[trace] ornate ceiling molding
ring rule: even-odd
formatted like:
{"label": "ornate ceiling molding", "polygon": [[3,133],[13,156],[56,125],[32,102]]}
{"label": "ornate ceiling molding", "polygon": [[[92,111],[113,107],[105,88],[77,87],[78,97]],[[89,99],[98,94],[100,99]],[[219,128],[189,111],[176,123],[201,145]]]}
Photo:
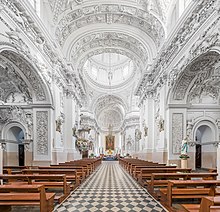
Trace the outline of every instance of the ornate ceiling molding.
{"label": "ornate ceiling molding", "polygon": [[[130,5],[130,7],[133,7],[141,9],[145,11],[150,12],[161,19],[163,22],[166,19],[165,12],[167,9],[170,2],[170,0],[147,0],[149,1],[143,0],[124,0],[120,1],[122,2],[121,10],[126,12],[128,10],[126,5]],[[53,10],[54,16],[53,18],[55,23],[59,17],[62,13],[66,13],[70,10],[71,10],[82,7],[82,3],[86,9],[88,7],[95,3],[100,4],[104,4],[107,2],[98,0],[97,1],[93,0],[94,1],[88,0],[49,0],[50,5],[52,12]],[[119,1],[115,0],[115,3],[119,3],[117,2]]]}
{"label": "ornate ceiling molding", "polygon": [[129,78],[126,79],[126,80],[115,85],[107,85],[101,84],[90,77],[88,73],[85,71],[84,70],[84,75],[88,80],[88,84],[93,87],[93,85],[102,89],[119,89],[129,84],[129,86],[131,82],[132,83],[135,76],[135,74],[137,71],[135,67],[134,69],[129,77]]}
{"label": "ornate ceiling molding", "polygon": [[[12,104],[13,103],[17,103],[21,102],[24,103],[28,102],[32,102],[32,94],[29,87],[26,83],[24,79],[18,74],[13,66],[2,58],[0,56],[0,101],[2,101],[6,104],[8,102],[8,98],[11,97]],[[16,97],[20,96],[20,98]]]}
{"label": "ornate ceiling molding", "polygon": [[92,106],[93,110],[97,117],[101,111],[102,111],[110,105],[121,105],[124,111],[123,112],[124,115],[126,110],[127,112],[128,107],[125,104],[122,99],[116,96],[112,95],[107,95],[103,96],[97,99]]}
{"label": "ornate ceiling molding", "polygon": [[80,54],[81,55],[85,55],[87,51],[91,51],[91,49],[104,48],[119,48],[124,49],[129,51],[127,52],[132,52],[135,57],[139,58],[138,64],[140,61],[141,63],[146,65],[148,61],[148,56],[149,54],[147,49],[144,45],[144,44],[139,41],[134,37],[126,34],[125,33],[109,32],[96,32],[82,37],[73,43],[68,54],[69,59],[73,64],[77,64],[78,59]]}
{"label": "ornate ceiling molding", "polygon": [[142,31],[149,35],[154,41],[157,47],[161,46],[165,38],[165,34],[164,29],[162,24],[155,16],[150,13],[140,9],[131,6],[114,4],[103,4],[99,5],[93,5],[74,10],[70,12],[60,20],[57,26],[55,33],[57,40],[61,46],[63,46],[67,38],[73,33],[77,30],[83,27],[95,24],[116,24],[122,25],[137,28]]}
{"label": "ornate ceiling molding", "polygon": [[143,65],[141,60],[132,53],[130,52],[126,49],[122,49],[118,47],[116,48],[103,48],[101,47],[97,49],[91,49],[91,51],[90,51],[85,54],[79,56],[79,62],[77,66],[78,70],[81,71],[86,61],[93,56],[96,55],[104,53],[113,53],[120,54],[126,56],[132,60],[138,68],[143,68]]}
{"label": "ornate ceiling molding", "polygon": [[11,63],[12,67],[13,65],[17,67],[29,82],[31,82],[31,86],[33,90],[35,95],[34,95],[37,101],[46,101],[47,99],[46,92],[45,94],[43,82],[40,78],[35,72],[33,67],[29,64],[22,58],[17,54],[13,52],[9,51],[5,51],[1,52],[1,55],[8,59]]}
{"label": "ornate ceiling molding", "polygon": [[216,63],[220,61],[220,56],[218,53],[214,52],[210,52],[200,56],[194,60],[180,73],[179,72],[179,77],[176,81],[173,91],[173,95],[172,99],[175,100],[183,100],[186,96],[186,95],[189,91],[189,89],[201,84],[202,83],[210,77],[211,73],[215,69],[214,67]]}
{"label": "ornate ceiling molding", "polygon": [[[59,50],[56,44],[50,36],[46,31],[43,26],[35,22],[39,17],[34,13],[30,13],[29,9],[27,6],[28,2],[15,0],[14,1],[6,0],[0,0],[3,8],[2,12],[2,16],[0,19],[11,31],[8,35],[12,34],[12,39],[16,37],[18,35],[17,40],[17,44],[23,44],[19,47],[25,55],[26,55],[28,59],[31,55],[25,50],[29,50],[28,49],[26,44],[30,42],[33,44],[45,60],[47,60],[51,67],[53,67],[54,74],[60,79],[59,82],[61,84],[69,83],[70,79],[71,71]],[[81,98],[85,95],[85,91],[81,83],[79,78],[75,75],[71,79],[73,83],[79,85],[80,92]],[[15,30],[10,27],[7,22],[9,17],[13,22],[15,28],[19,28],[20,32],[20,35],[26,39],[28,38],[28,42],[25,42],[18,34],[18,32],[16,36]],[[16,43],[14,43],[11,45],[17,48]],[[29,59],[36,63],[36,61],[31,58]],[[56,4],[58,8],[60,6]]]}
{"label": "ornate ceiling molding", "polygon": [[[199,0],[201,1],[196,2],[194,8],[191,13],[187,16],[186,15],[185,20],[176,33],[175,31],[175,36],[171,37],[168,41],[170,42],[165,43],[162,49],[162,50],[158,56],[156,61],[153,64],[150,69],[150,71],[153,75],[153,79],[159,77],[175,58],[179,53],[196,33],[199,29],[211,15],[213,13],[214,13],[218,7],[220,6],[216,5],[217,0],[209,1],[209,3],[205,2],[207,1]],[[136,92],[136,95],[143,96],[142,93],[142,88],[143,86],[144,88],[146,83],[144,78],[140,83]],[[185,81],[189,81],[191,80],[186,77]],[[206,38],[204,37],[200,37],[200,39],[204,40]],[[209,29],[206,31],[210,31],[210,27]],[[186,58],[189,58],[188,54]],[[187,61],[188,64],[191,61]],[[192,60],[192,57],[189,59]],[[207,47],[206,50],[207,52]]]}

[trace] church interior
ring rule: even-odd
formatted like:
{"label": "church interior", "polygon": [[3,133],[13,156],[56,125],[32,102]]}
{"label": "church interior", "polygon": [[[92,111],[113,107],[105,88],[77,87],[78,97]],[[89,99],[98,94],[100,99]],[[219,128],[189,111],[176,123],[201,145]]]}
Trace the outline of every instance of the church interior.
{"label": "church interior", "polygon": [[204,211],[220,211],[220,135],[220,0],[51,0],[0,0],[0,186],[0,211],[38,211],[42,212],[89,211]]}

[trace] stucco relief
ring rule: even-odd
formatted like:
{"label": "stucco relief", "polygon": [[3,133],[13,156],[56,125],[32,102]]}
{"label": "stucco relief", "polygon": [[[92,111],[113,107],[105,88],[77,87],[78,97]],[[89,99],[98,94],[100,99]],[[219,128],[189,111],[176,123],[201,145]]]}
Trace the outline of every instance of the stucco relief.
{"label": "stucco relief", "polygon": [[11,113],[10,108],[3,108],[1,109],[0,110],[0,123],[4,123],[3,124],[10,121],[11,119],[11,115],[10,111]]}
{"label": "stucco relief", "polygon": [[126,129],[133,128],[131,129],[136,129],[140,127],[140,117],[132,117],[124,119],[124,121],[122,127],[122,128],[126,130]]}
{"label": "stucco relief", "polygon": [[7,123],[11,123],[9,122],[15,121],[21,123],[25,126],[26,126],[27,131],[26,132],[26,137],[27,139],[31,139],[33,135],[33,113],[30,111],[25,110],[18,106],[14,105],[7,108],[4,108],[0,109],[0,123],[6,124]]}
{"label": "stucco relief", "polygon": [[100,5],[94,5],[86,7],[87,8],[77,9],[72,11],[60,20],[58,26],[56,30],[56,36],[61,46],[62,46],[69,35],[78,29],[86,26],[91,24],[100,23],[105,23],[109,24],[116,23],[129,25],[138,28],[146,33],[151,35],[152,38],[159,47],[164,39],[165,35],[164,30],[160,22],[151,14],[143,10],[134,7],[122,5],[112,4],[102,4]]}
{"label": "stucco relief", "polygon": [[46,111],[37,111],[36,114],[36,147],[37,155],[48,155],[48,112]]}
{"label": "stucco relief", "polygon": [[[154,1],[150,0],[128,0],[127,2],[128,6],[130,4],[134,5],[135,4],[138,8],[142,8],[144,12],[145,11],[149,12],[151,11],[159,17],[160,17],[160,19],[164,21],[166,18],[165,11],[169,4],[169,0],[158,0]],[[52,10],[54,14],[54,21],[57,21],[58,17],[64,13],[68,10],[73,10],[84,2],[85,4],[91,1],[87,0],[60,0],[53,1],[55,0],[50,0],[49,2]],[[132,14],[136,11],[125,5],[121,5],[120,7],[120,11],[125,12]],[[95,8],[87,7],[83,8],[85,14],[89,14],[90,13],[94,10],[99,10],[98,4]]]}
{"label": "stucco relief", "polygon": [[36,99],[39,101],[44,101],[46,100],[46,96],[43,87],[43,83],[36,75],[34,71],[33,72],[33,68],[28,65],[21,57],[14,53],[6,51],[2,52],[2,55],[8,59],[21,70],[21,71],[25,76],[29,82],[31,82],[32,87],[35,93]]}
{"label": "stucco relief", "polygon": [[[41,51],[52,64],[55,67],[57,63],[62,66],[62,70],[69,70],[63,59],[58,55],[57,51],[57,47],[55,43],[48,42],[47,36],[35,22],[25,11],[25,9],[22,4],[22,2],[16,1],[4,0],[6,1],[1,1],[2,5],[4,8],[3,13],[10,17],[17,25],[19,29],[19,32],[10,27],[6,20],[8,19],[4,20],[1,16],[0,19],[11,31],[8,35],[11,43],[6,45],[18,48],[23,52],[33,63],[37,65],[38,61],[28,53],[29,50],[27,46],[25,41],[21,39],[21,35],[22,37],[24,32],[25,35],[32,43],[34,45]],[[69,75],[64,71],[59,74],[59,78],[63,80],[69,80]],[[84,93],[79,81],[78,77],[74,77],[70,79],[76,84],[79,83],[80,85],[80,92],[83,97]],[[60,7],[57,3],[55,7]],[[57,72],[57,70],[54,71]]]}
{"label": "stucco relief", "polygon": [[172,116],[172,142],[171,147],[172,145],[172,150],[173,154],[179,154],[180,152],[181,146],[181,142],[183,138],[183,114],[181,113],[173,113]]}
{"label": "stucco relief", "polygon": [[[216,4],[217,0],[213,0],[208,3],[205,1],[201,1],[192,12],[190,16],[188,16],[183,25],[178,31],[176,36],[174,37],[172,41],[164,45],[160,55],[157,60],[151,68],[153,76],[156,77],[167,67],[168,67],[170,63],[178,53],[185,45],[195,33],[199,28],[210,16],[215,10],[215,8],[220,8]],[[183,70],[186,66],[192,62],[192,58],[200,53],[204,53],[211,47],[214,45],[217,45],[217,40],[218,33],[213,33],[215,34],[209,36],[205,34],[214,29],[217,29],[216,25],[218,25],[219,20],[215,20],[217,21],[205,32],[204,36],[200,37],[198,42],[194,45],[190,51],[191,56],[189,56],[187,51],[184,67],[180,67],[179,70]],[[141,88],[146,85],[144,78],[140,84]],[[139,90],[139,95],[141,95],[141,89],[137,89]],[[180,95],[182,99],[184,95]],[[207,36],[207,41],[204,39]],[[208,45],[207,43],[213,43]],[[197,49],[201,49],[198,52]]]}
{"label": "stucco relief", "polygon": [[[80,71],[83,67],[86,61],[90,58],[95,55],[106,53],[114,53],[126,56],[132,60],[135,64],[138,68],[139,67],[143,66],[143,62],[142,61],[138,56],[131,53],[128,50],[122,49],[118,47],[119,48],[102,48],[87,52],[79,62],[78,64],[78,68]],[[79,56],[78,54],[78,58],[72,59],[74,60],[79,58]]]}
{"label": "stucco relief", "polygon": [[122,100],[122,99],[119,98],[119,97],[111,95],[106,95],[108,96],[104,96],[100,97],[97,101],[97,104],[95,106],[95,113],[98,114],[106,107],[108,107],[108,105],[117,104],[122,105],[126,110],[126,108]]}
{"label": "stucco relief", "polygon": [[203,84],[205,81],[209,79],[215,68],[215,64],[219,61],[220,57],[217,53],[211,53],[211,52],[200,56],[200,57],[195,60],[184,69],[181,68],[183,73],[179,79],[180,80],[176,81],[176,85],[174,89],[173,99],[176,100],[180,100],[184,99],[190,85],[193,81],[192,87],[190,88],[188,101],[189,100],[190,101],[199,95],[204,94],[204,92],[209,93],[212,89],[212,94],[210,94],[215,96],[215,89],[214,91],[212,86],[211,88],[207,82],[204,86]]}
{"label": "stucco relief", "polygon": [[103,47],[107,48],[112,47],[119,47],[127,49],[137,55],[140,59],[146,63],[147,63],[148,59],[148,54],[147,50],[143,44],[135,38],[126,34],[122,33],[110,32],[106,32],[102,33],[98,33],[90,34],[81,38],[72,46],[71,51],[71,58],[72,62],[76,62],[79,56],[87,51],[91,50],[93,48]]}
{"label": "stucco relief", "polygon": [[28,102],[32,102],[32,95],[26,83],[25,82],[18,73],[17,73],[12,65],[0,58],[0,64],[1,62],[0,69],[1,74],[0,77],[0,100],[6,103],[6,102],[13,103],[23,102],[24,103]]}

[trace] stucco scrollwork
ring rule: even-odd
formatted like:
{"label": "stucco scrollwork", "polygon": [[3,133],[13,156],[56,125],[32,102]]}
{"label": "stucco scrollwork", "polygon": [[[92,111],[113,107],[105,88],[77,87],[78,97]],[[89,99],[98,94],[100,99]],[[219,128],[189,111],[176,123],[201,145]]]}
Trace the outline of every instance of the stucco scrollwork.
{"label": "stucco scrollwork", "polygon": [[48,112],[46,111],[37,111],[36,114],[36,131],[37,135],[36,136],[37,154],[40,155],[48,155]]}
{"label": "stucco scrollwork", "polygon": [[65,121],[65,114],[61,112],[60,116],[58,116],[58,117],[55,122],[56,122],[56,131],[60,132],[62,135],[61,130],[62,132],[62,125]]}
{"label": "stucco scrollwork", "polygon": [[32,95],[26,83],[16,71],[14,67],[12,65],[0,58],[0,63],[3,65],[0,65],[0,70],[1,74],[0,79],[0,100],[4,102],[10,102],[14,103],[17,102],[21,102],[25,103],[28,102],[32,102]]}
{"label": "stucco scrollwork", "polygon": [[35,93],[36,99],[39,101],[44,101],[46,100],[46,96],[44,91],[43,84],[42,86],[43,82],[39,79],[39,75],[38,77],[33,70],[33,67],[30,67],[20,56],[15,53],[9,52],[8,51],[4,51],[3,53],[2,51],[2,55],[8,59],[15,65],[20,69],[27,79],[27,80],[31,82],[32,87]]}
{"label": "stucco scrollwork", "polygon": [[11,113],[10,108],[6,108],[4,109],[0,109],[0,123],[4,123],[3,124],[10,121],[11,119],[11,115],[10,111]]}
{"label": "stucco scrollwork", "polygon": [[71,49],[71,59],[73,63],[76,62],[79,56],[87,51],[89,51],[94,48],[103,47],[107,48],[112,47],[119,47],[127,49],[137,55],[141,60],[146,62],[147,64],[148,58],[148,54],[147,50],[143,44],[135,38],[126,34],[122,33],[112,32],[106,32],[102,33],[96,33],[87,35],[77,40],[74,44]]}
{"label": "stucco scrollwork", "polygon": [[[206,89],[207,93],[211,90],[215,91],[210,87],[208,82],[207,80],[211,77],[212,71],[213,70],[216,63],[219,59],[220,58],[218,54],[213,52],[211,52],[201,56],[195,60],[184,69],[183,68],[182,74],[179,79],[179,80],[176,81],[176,86],[174,89],[173,99],[178,100],[183,100],[190,85],[191,85],[189,97],[189,101],[190,101],[196,96],[201,95]],[[203,83],[207,81],[207,83]]]}
{"label": "stucco scrollwork", "polygon": [[173,113],[172,116],[172,142],[171,146],[174,148],[172,150],[173,154],[179,154],[181,149],[181,144],[183,137],[183,114],[181,113]]}
{"label": "stucco scrollwork", "polygon": [[[125,5],[109,4],[102,4],[100,5],[92,5],[85,8],[72,10],[72,11],[61,19],[56,30],[56,36],[59,41],[60,45],[62,46],[69,35],[78,29],[87,25],[98,23],[107,23],[109,24],[114,23],[125,24],[133,26],[136,28],[138,28],[146,33],[151,35],[152,38],[159,47],[164,39],[165,35],[163,27],[159,20],[149,12],[130,6]],[[123,10],[120,9],[123,8]]]}
{"label": "stucco scrollwork", "polygon": [[137,142],[141,140],[142,134],[140,130],[139,129],[135,129],[135,141]]}

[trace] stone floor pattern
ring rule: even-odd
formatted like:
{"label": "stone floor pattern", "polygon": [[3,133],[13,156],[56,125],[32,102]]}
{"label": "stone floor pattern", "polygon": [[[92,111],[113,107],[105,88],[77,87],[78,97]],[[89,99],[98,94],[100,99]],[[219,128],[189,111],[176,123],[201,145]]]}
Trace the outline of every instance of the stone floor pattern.
{"label": "stone floor pattern", "polygon": [[87,212],[91,211],[98,212],[106,212],[104,211],[113,212],[118,212],[116,211],[125,212],[142,212],[146,211],[157,212],[166,211],[162,206],[147,193],[130,175],[126,173],[116,161],[107,161],[102,163],[102,165],[76,190],[70,195],[70,197],[55,209],[55,212]]}

